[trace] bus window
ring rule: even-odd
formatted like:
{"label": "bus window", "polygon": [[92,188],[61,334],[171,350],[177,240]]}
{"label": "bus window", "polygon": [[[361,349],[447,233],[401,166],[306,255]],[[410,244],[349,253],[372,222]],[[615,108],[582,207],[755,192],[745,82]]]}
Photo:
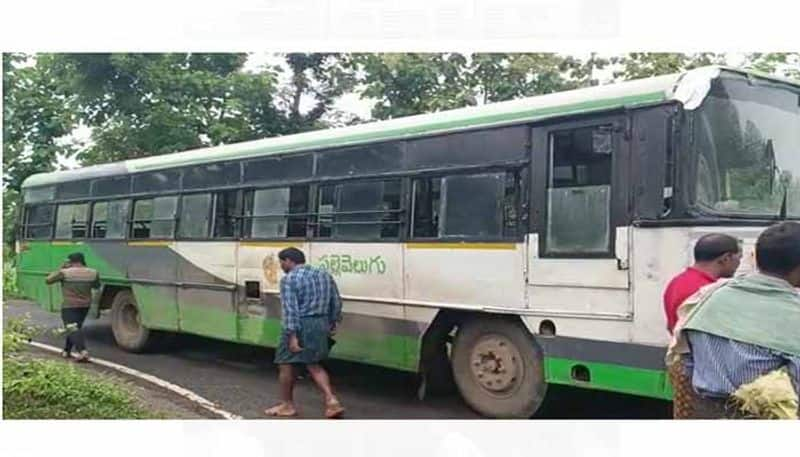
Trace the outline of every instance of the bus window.
{"label": "bus window", "polygon": [[438,236],[439,230],[441,187],[442,178],[415,179],[413,183],[414,204],[413,209],[412,238],[434,238]]}
{"label": "bus window", "polygon": [[317,236],[321,238],[331,237],[335,239],[351,239],[364,240],[398,238],[401,221],[399,217],[401,211],[400,206],[401,182],[397,179],[378,181],[353,182],[320,187],[318,206],[319,220],[318,218]]}
{"label": "bus window", "polygon": [[62,239],[85,238],[87,235],[88,213],[88,203],[81,204],[59,205],[57,211],[55,235],[55,239]]}
{"label": "bus window", "polygon": [[52,227],[54,211],[54,205],[45,204],[47,205],[36,205],[27,207],[24,226],[24,238],[29,239],[45,239],[50,238],[52,231]]}
{"label": "bus window", "polygon": [[168,196],[151,199],[137,200],[134,207],[134,214],[132,222],[131,234],[131,238],[137,239],[150,238],[171,238],[174,232],[175,220],[178,196]]}
{"label": "bus window", "polygon": [[245,204],[247,227],[245,231],[250,238],[270,238],[305,237],[308,206],[308,186],[296,186],[280,188],[263,189],[247,192],[245,196]]}
{"label": "bus window", "polygon": [[189,168],[184,171],[182,184],[184,189],[198,189],[233,185],[239,183],[240,179],[240,164],[235,162],[233,163],[202,165]]}
{"label": "bus window", "polygon": [[507,172],[488,173],[417,179],[413,182],[414,203],[412,231],[411,236],[415,238],[458,237],[469,237],[493,239],[509,236],[516,236],[518,220],[518,179],[515,173]]}
{"label": "bus window", "polygon": [[211,193],[205,193],[203,194],[197,194],[183,195],[182,200],[181,211],[179,219],[179,232],[178,236],[181,238],[207,238],[209,233],[211,205]]}
{"label": "bus window", "polygon": [[550,139],[550,176],[547,197],[547,235],[545,241],[545,254],[600,254],[610,252],[611,243],[610,216],[613,142],[611,129],[607,126],[595,126],[551,133]]}
{"label": "bus window", "polygon": [[215,215],[214,224],[214,238],[233,238],[237,236],[236,232],[238,217],[240,214],[238,202],[238,191],[229,191],[225,192],[220,192],[215,195],[216,201],[214,211]]}
{"label": "bus window", "polygon": [[133,176],[133,193],[152,192],[160,192],[178,189],[180,176],[180,171],[167,170],[163,171],[151,172]]}
{"label": "bus window", "polygon": [[129,215],[130,200],[116,200],[108,202],[98,202],[94,204],[93,211],[91,237],[105,239],[121,239],[125,238],[125,229]]}

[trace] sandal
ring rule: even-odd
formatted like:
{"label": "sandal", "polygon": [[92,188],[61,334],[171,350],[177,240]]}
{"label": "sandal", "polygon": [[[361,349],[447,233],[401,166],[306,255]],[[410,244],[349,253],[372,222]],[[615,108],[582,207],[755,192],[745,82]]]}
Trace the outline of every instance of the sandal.
{"label": "sandal", "polygon": [[297,412],[295,408],[282,403],[273,407],[264,410],[264,415],[271,417],[293,417],[297,415]]}
{"label": "sandal", "polygon": [[341,404],[338,400],[334,400],[326,404],[325,417],[329,419],[337,418],[341,418],[341,417],[345,411],[344,407]]}

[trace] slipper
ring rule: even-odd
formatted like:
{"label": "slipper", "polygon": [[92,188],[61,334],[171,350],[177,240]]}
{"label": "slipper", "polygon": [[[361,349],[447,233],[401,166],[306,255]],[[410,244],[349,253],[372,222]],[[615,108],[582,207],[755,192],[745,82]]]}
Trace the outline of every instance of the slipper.
{"label": "slipper", "polygon": [[342,416],[345,411],[344,407],[337,401],[339,400],[334,400],[326,405],[325,413],[325,417],[329,419],[338,418]]}
{"label": "slipper", "polygon": [[273,407],[264,410],[264,415],[272,417],[293,417],[297,415],[296,409],[287,406],[283,404],[280,404]]}

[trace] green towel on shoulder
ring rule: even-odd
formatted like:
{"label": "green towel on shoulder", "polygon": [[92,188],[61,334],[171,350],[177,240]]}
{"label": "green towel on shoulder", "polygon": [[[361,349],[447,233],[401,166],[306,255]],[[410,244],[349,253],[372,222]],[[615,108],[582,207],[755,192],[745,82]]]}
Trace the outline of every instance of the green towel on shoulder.
{"label": "green towel on shoulder", "polygon": [[729,281],[717,289],[703,302],[696,307],[687,318],[684,329],[700,331],[745,343],[768,348],[795,356],[800,356],[800,294],[786,281],[759,273],[752,273]]}

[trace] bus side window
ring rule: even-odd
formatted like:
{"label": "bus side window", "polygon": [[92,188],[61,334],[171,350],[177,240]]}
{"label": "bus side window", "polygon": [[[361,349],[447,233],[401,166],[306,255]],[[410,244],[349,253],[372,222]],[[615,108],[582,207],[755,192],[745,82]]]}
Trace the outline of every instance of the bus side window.
{"label": "bus side window", "polygon": [[23,234],[25,239],[45,239],[50,238],[52,231],[52,226],[55,206],[51,204],[44,204],[40,205],[26,206]]}
{"label": "bus side window", "polygon": [[94,203],[93,210],[91,236],[92,238],[107,239],[125,239],[125,232],[126,222],[129,215],[130,200],[114,200]]}
{"label": "bus side window", "polygon": [[56,223],[55,238],[60,239],[67,239],[84,238],[87,236],[88,214],[88,203],[77,204],[59,205],[57,210]]}
{"label": "bus side window", "polygon": [[613,140],[611,130],[603,126],[595,126],[562,131],[552,133],[549,140],[550,154],[549,181],[547,192],[547,235],[545,241],[545,254],[602,254],[610,252],[611,242],[610,218]]}
{"label": "bus side window", "polygon": [[414,202],[412,220],[412,238],[445,238],[450,237],[496,239],[516,236],[518,221],[518,178],[516,173],[502,171],[477,174],[415,179],[413,185]]}
{"label": "bus side window", "polygon": [[178,236],[181,238],[196,239],[207,238],[209,234],[211,205],[212,197],[210,193],[183,195],[179,220],[178,231]]}
{"label": "bus side window", "polygon": [[298,238],[306,236],[306,226],[308,206],[308,186],[289,187],[262,189],[251,191],[245,193],[245,236],[252,238],[284,238],[289,237]]}
{"label": "bus side window", "polygon": [[134,215],[131,224],[131,238],[136,239],[156,238],[163,239],[172,238],[174,231],[178,196],[167,196],[151,199],[137,200],[134,205]]}
{"label": "bus side window", "polygon": [[228,191],[224,192],[218,192],[215,196],[214,219],[214,238],[233,238],[237,236],[238,218],[241,214],[239,206],[239,195],[238,191]]}
{"label": "bus side window", "polygon": [[399,179],[351,182],[319,187],[317,236],[321,238],[330,237],[337,239],[369,240],[374,239],[391,239],[399,237],[399,228],[402,222],[400,218],[400,206],[401,184]]}

